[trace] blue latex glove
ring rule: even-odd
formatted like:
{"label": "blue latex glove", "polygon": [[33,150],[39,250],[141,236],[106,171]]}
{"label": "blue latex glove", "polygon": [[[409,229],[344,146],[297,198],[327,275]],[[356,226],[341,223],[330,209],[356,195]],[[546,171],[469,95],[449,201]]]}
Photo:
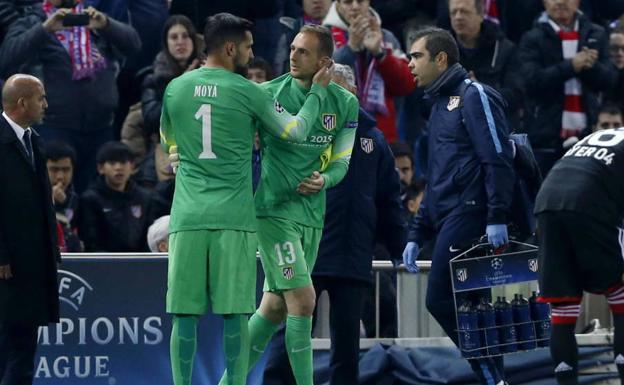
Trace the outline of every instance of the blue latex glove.
{"label": "blue latex glove", "polygon": [[490,224],[492,225],[487,225],[486,230],[487,237],[488,243],[493,244],[494,248],[498,248],[504,245],[508,244],[509,240],[508,238],[507,225],[505,224]]}
{"label": "blue latex glove", "polygon": [[403,262],[407,269],[411,273],[416,273],[419,271],[419,267],[416,264],[416,259],[420,252],[420,248],[416,242],[408,242],[403,252]]}

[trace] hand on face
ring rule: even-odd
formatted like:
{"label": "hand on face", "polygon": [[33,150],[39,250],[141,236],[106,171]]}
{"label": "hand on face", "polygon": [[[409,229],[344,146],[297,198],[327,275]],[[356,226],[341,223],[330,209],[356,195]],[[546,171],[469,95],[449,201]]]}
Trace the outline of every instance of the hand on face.
{"label": "hand on face", "polygon": [[330,58],[326,65],[324,65],[317,71],[312,80],[314,84],[318,84],[324,87],[327,87],[332,78],[333,74],[332,66],[333,68],[333,62]]}
{"label": "hand on face", "polygon": [[53,197],[53,201],[56,205],[56,203],[61,203],[61,204],[65,202],[67,198],[65,191],[65,189],[62,182],[58,182],[52,187]]}
{"label": "hand on face", "polygon": [[355,51],[361,50],[363,45],[366,34],[369,29],[369,24],[370,18],[364,15],[361,15],[354,19],[354,20],[349,27],[348,34],[349,32],[349,39],[348,44],[351,49]]}

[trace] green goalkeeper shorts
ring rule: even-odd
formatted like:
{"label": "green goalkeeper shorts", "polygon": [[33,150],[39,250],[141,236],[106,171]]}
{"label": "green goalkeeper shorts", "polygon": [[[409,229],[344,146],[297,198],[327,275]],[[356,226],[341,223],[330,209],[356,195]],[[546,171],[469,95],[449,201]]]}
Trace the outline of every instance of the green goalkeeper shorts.
{"label": "green goalkeeper shorts", "polygon": [[322,229],[304,226],[293,221],[271,217],[260,217],[258,221],[258,237],[260,254],[265,276],[264,291],[278,292],[307,286],[312,284],[311,275],[317,256]]}
{"label": "green goalkeeper shorts", "polygon": [[257,240],[256,233],[232,230],[194,230],[192,231],[181,231],[171,234],[169,241],[168,284],[166,303],[167,312],[177,314],[191,314],[200,315],[205,313],[211,304],[212,312],[218,314],[246,314],[255,312],[256,296],[256,260]]}

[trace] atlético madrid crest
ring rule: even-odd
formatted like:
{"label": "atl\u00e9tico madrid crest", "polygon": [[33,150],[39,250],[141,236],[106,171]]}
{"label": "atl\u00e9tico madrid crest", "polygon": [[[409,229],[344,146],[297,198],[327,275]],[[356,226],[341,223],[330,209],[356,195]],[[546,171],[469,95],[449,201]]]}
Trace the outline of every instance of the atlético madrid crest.
{"label": "atl\u00e9tico madrid crest", "polygon": [[539,268],[538,259],[530,259],[528,262],[529,267],[530,271],[535,272],[537,272]]}
{"label": "atl\u00e9tico madrid crest", "polygon": [[138,219],[141,218],[142,214],[142,209],[141,205],[134,205],[132,206],[131,207],[131,212],[134,217]]}
{"label": "atl\u00e9tico madrid crest", "polygon": [[334,114],[330,114],[326,113],[322,115],[322,118],[323,126],[326,130],[330,131],[333,130],[336,126],[336,115]]}
{"label": "atl\u00e9tico madrid crest", "polygon": [[468,272],[466,268],[463,268],[455,270],[457,279],[461,282],[465,282],[468,278]]}
{"label": "atl\u00e9tico madrid crest", "polygon": [[361,147],[364,152],[368,154],[370,154],[374,149],[374,143],[372,139],[370,138],[360,138],[361,143]]}
{"label": "atl\u00e9tico madrid crest", "polygon": [[458,107],[460,102],[460,96],[451,96],[450,95],[449,100],[447,107],[448,111],[451,111]]}
{"label": "atl\u00e9tico madrid crest", "polygon": [[290,267],[284,267],[282,273],[283,273],[283,277],[287,280],[291,280],[294,276],[294,271],[293,267],[289,266]]}

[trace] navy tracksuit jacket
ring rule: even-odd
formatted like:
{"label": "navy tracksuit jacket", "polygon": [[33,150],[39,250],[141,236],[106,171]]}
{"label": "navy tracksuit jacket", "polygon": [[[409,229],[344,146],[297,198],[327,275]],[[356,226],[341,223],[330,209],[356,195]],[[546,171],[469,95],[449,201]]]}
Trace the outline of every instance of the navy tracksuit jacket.
{"label": "navy tracksuit jacket", "polygon": [[[442,73],[425,91],[426,97],[431,98],[433,105],[428,123],[428,152],[427,186],[421,207],[410,226],[408,241],[415,241],[421,248],[425,241],[436,237],[432,255],[432,267],[429,277],[427,292],[427,308],[457,345],[455,312],[449,267],[449,260],[458,255],[457,250],[484,234],[487,224],[507,224],[512,199],[515,177],[513,166],[513,150],[508,138],[509,134],[504,110],[506,102],[498,92],[485,85],[467,80],[468,74],[461,65],[455,64]],[[473,369],[482,383],[496,385],[502,377],[502,360],[483,359],[470,361]]]}
{"label": "navy tracksuit jacket", "polygon": [[344,179],[333,188],[327,191],[325,221],[317,259],[312,275],[345,278],[372,283],[373,279],[371,267],[376,240],[385,245],[393,259],[399,259],[405,245],[406,228],[400,196],[400,184],[394,161],[394,157],[381,131],[376,128],[376,122],[372,116],[360,109],[357,131],[349,169]]}

